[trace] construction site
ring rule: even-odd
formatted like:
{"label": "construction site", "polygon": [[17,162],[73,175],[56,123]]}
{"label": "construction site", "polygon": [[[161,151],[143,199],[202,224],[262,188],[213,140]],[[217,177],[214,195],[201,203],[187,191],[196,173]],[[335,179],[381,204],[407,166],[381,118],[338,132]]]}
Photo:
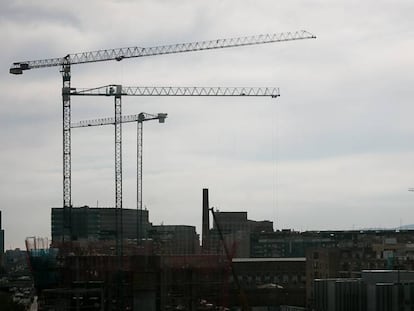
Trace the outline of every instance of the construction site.
{"label": "construction site", "polygon": [[[51,241],[34,237],[26,239],[26,244],[38,299],[38,310],[192,310],[304,310],[306,305],[305,278],[306,261],[304,257],[286,258],[250,258],[251,234],[274,233],[273,223],[267,220],[259,221],[249,220],[246,212],[222,212],[209,205],[209,189],[200,189],[200,208],[202,216],[201,239],[194,224],[170,225],[152,225],[150,211],[143,206],[143,124],[147,121],[168,122],[168,112],[150,113],[139,111],[132,115],[122,115],[122,99],[126,96],[148,97],[155,96],[253,97],[274,99],[280,96],[279,87],[184,87],[174,86],[156,87],[124,86],[112,81],[106,85],[86,88],[73,87],[71,68],[82,64],[111,61],[124,61],[133,58],[245,46],[317,38],[307,31],[292,32],[158,46],[146,48],[136,47],[111,49],[76,53],[57,58],[14,62],[10,69],[10,74],[19,75],[38,68],[59,67],[62,76],[63,138],[63,205],[51,208]],[[72,204],[71,132],[99,126],[114,126],[114,206],[94,207]],[[136,208],[125,208],[123,202],[122,125],[137,122],[136,149]],[[114,116],[72,122],[71,101],[76,97],[96,98],[111,97],[114,102]]]}

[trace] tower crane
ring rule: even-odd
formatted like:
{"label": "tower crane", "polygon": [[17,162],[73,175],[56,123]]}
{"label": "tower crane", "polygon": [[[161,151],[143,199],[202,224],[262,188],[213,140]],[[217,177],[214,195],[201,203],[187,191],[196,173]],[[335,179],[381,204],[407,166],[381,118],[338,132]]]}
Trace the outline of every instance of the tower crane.
{"label": "tower crane", "polygon": [[[92,88],[72,88],[69,94],[72,96],[107,96],[114,97],[115,109],[115,115],[114,119],[115,129],[115,206],[117,213],[117,232],[119,232],[119,236],[117,239],[117,244],[120,248],[118,253],[122,253],[122,243],[123,239],[122,234],[123,223],[122,208],[122,126],[121,100],[122,96],[174,96],[187,97],[198,96],[209,97],[213,96],[232,97],[240,96],[255,97],[268,97],[275,98],[280,96],[279,88],[275,87],[172,87],[168,86],[160,87],[145,87],[133,86],[125,87],[121,85],[112,84],[104,86]],[[66,225],[70,231],[71,224]]]}
{"label": "tower crane", "polygon": [[[139,217],[139,231],[137,228],[137,244],[142,236],[142,199],[143,193],[142,189],[143,185],[143,174],[142,170],[143,166],[142,164],[143,154],[143,122],[153,120],[157,120],[161,123],[164,123],[167,117],[167,113],[159,113],[156,115],[142,112],[134,115],[121,116],[121,123],[137,122],[137,218]],[[85,120],[74,123],[71,124],[71,128],[78,128],[96,126],[111,125],[115,125],[115,117],[107,117],[105,118],[96,119],[90,120]],[[138,224],[138,218],[136,223]]]}
{"label": "tower crane", "polygon": [[[71,66],[81,64],[115,60],[120,61],[124,59],[151,56],[215,49],[253,45],[260,44],[316,38],[314,35],[302,29],[301,31],[272,34],[266,34],[205,41],[165,45],[145,48],[146,47],[132,47],[100,50],[70,54],[62,57],[25,61],[14,62],[8,71],[12,74],[19,75],[28,70],[35,69],[53,67],[60,67],[62,75],[63,131],[63,207],[71,207],[71,137],[70,133],[71,127]],[[117,129],[118,125],[116,122],[115,126]]]}

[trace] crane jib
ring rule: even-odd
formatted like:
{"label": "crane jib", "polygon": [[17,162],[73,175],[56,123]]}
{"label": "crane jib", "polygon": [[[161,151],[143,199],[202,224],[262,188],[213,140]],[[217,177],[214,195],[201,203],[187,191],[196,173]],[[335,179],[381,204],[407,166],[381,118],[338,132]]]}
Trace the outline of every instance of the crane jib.
{"label": "crane jib", "polygon": [[288,41],[317,38],[314,35],[304,30],[299,31],[271,34],[265,34],[250,36],[204,41],[166,45],[144,48],[146,47],[131,47],[99,50],[66,55],[66,57],[37,60],[17,62],[13,63],[10,69],[10,74],[22,74],[25,70],[58,66],[97,62],[114,60],[118,61],[129,58],[188,52],[224,48],[252,45]]}
{"label": "crane jib", "polygon": [[271,97],[275,98],[280,96],[279,87],[173,87],[169,86],[159,87],[143,87],[133,86],[107,85],[102,87],[90,88],[76,88],[64,89],[64,93],[73,96],[119,96],[117,95],[126,96],[228,96],[240,96]]}

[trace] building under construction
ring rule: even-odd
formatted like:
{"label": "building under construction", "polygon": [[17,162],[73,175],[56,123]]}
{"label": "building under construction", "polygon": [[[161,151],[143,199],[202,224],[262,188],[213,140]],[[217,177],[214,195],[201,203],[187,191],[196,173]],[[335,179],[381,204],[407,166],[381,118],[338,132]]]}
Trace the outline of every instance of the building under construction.
{"label": "building under construction", "polygon": [[119,264],[117,256],[96,255],[94,256],[66,256],[63,262],[57,262],[59,266],[58,271],[59,279],[56,284],[48,289],[43,289],[39,303],[44,310],[196,310],[200,309],[203,301],[214,306],[222,305],[222,288],[228,267],[227,263],[219,256],[140,256],[128,255],[122,257],[122,271],[119,271]]}
{"label": "building under construction", "polygon": [[[51,250],[48,254],[31,254],[32,268],[38,271],[34,275],[40,278],[36,282],[41,310],[190,310],[224,310],[242,305],[240,298],[241,293],[251,307],[271,307],[276,310],[281,305],[305,306],[305,258],[287,259],[236,259],[230,263],[224,255],[165,255],[161,256],[135,255],[125,255],[120,259],[115,255],[60,255]],[[232,268],[235,272],[237,280],[232,276]]]}

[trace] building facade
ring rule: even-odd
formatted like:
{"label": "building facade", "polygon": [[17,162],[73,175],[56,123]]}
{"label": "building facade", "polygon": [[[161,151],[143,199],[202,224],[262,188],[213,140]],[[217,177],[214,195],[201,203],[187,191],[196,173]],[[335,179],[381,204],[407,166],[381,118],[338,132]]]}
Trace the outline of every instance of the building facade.
{"label": "building facade", "polygon": [[[115,208],[92,208],[84,205],[84,207],[62,208],[52,208],[51,215],[51,224],[52,242],[60,242],[64,239],[73,241],[86,240],[92,241],[99,240],[112,240],[116,238],[116,231],[117,211]],[[134,209],[122,209],[123,229],[123,235],[124,239],[130,239],[145,238],[151,225],[148,219],[148,210],[139,211]]]}
{"label": "building facade", "polygon": [[[273,222],[265,220],[263,221],[259,221],[249,220],[247,217],[247,212],[223,212],[215,211],[215,220],[213,223],[213,227],[208,234],[208,252],[217,254],[218,253],[224,254],[223,241],[226,245],[231,256],[237,258],[246,258],[251,257],[251,237],[253,234],[264,233],[269,233],[273,232]],[[223,237],[220,237],[219,228],[220,230]]]}
{"label": "building facade", "polygon": [[5,249],[4,244],[5,246],[4,237],[5,239],[4,233],[4,229],[2,227],[2,215],[0,210],[0,267],[2,264],[2,260]]}
{"label": "building facade", "polygon": [[160,255],[185,255],[200,254],[200,240],[199,236],[196,232],[196,226],[176,225],[160,225],[158,226],[152,226],[148,234],[149,237],[152,241],[154,253]]}
{"label": "building facade", "polygon": [[[305,287],[306,283],[305,280],[306,258],[234,258],[232,262],[234,271],[240,285],[246,295],[247,300],[251,308],[271,308],[276,306],[287,305],[305,308]],[[235,293],[237,287],[234,279],[231,275],[230,280],[230,285],[233,290],[233,298],[238,297]],[[233,300],[232,305],[237,303]]]}
{"label": "building facade", "polygon": [[315,301],[313,310],[320,311],[389,311],[414,310],[414,271],[396,270],[367,270],[362,272],[361,277],[357,278],[315,279],[314,284]]}

